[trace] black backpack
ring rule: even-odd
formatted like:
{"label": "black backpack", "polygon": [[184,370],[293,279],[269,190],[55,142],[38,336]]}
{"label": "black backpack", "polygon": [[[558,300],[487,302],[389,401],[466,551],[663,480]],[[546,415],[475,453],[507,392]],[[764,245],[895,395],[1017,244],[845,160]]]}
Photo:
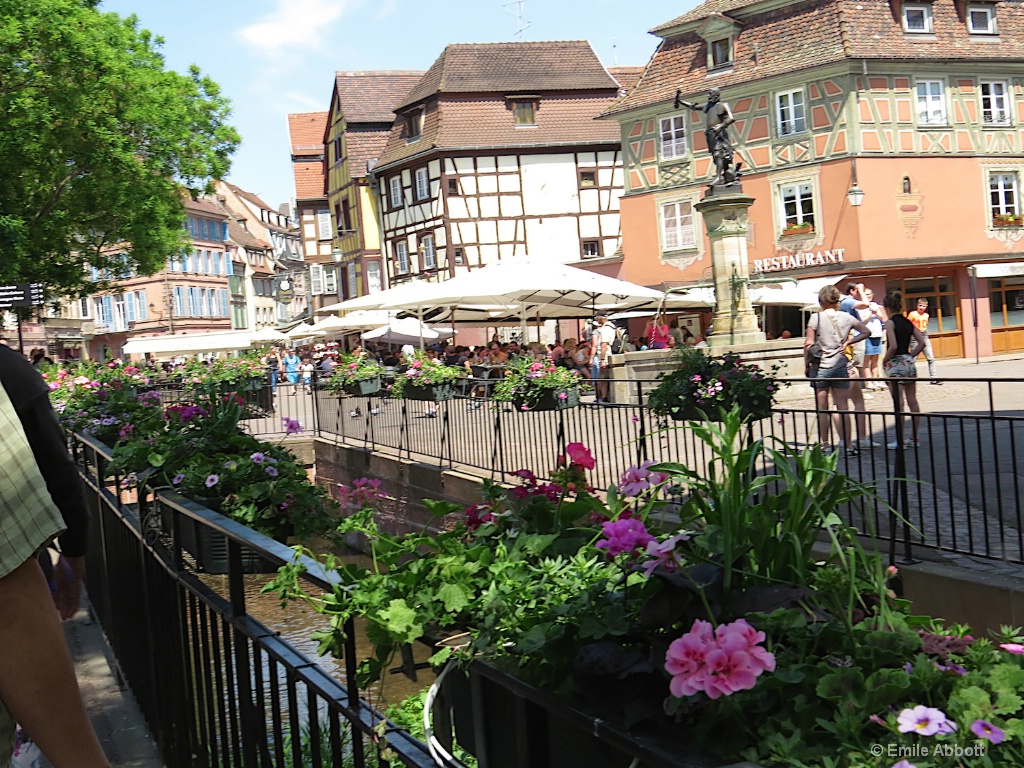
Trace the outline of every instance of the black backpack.
{"label": "black backpack", "polygon": [[623,338],[623,333],[621,328],[616,328],[615,337],[610,346],[611,354],[621,354],[624,345]]}

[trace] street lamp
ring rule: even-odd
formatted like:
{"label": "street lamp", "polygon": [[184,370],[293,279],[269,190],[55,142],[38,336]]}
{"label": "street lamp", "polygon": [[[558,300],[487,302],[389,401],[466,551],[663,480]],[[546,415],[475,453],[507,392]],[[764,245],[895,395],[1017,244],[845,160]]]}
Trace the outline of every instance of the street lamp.
{"label": "street lamp", "polygon": [[859,207],[863,202],[865,195],[864,191],[859,187],[857,173],[856,157],[851,158],[852,184],[847,193],[847,197],[849,202],[852,207]]}

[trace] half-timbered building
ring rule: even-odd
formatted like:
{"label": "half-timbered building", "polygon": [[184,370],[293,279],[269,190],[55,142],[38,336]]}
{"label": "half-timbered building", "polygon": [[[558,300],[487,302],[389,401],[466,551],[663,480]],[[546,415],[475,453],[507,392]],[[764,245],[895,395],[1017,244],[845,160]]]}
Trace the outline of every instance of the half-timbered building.
{"label": "half-timbered building", "polygon": [[[623,185],[619,130],[612,124],[594,119],[618,98],[620,86],[585,41],[449,44],[427,73],[393,106],[397,115],[375,169],[388,276],[392,283],[419,277],[445,278],[463,270],[510,258],[548,259],[561,263],[610,257],[619,251],[619,196]],[[632,67],[623,76],[636,78]]]}
{"label": "half-timbered building", "polygon": [[[646,285],[691,283],[707,278],[709,262],[704,226],[694,207],[713,171],[700,113],[689,110],[682,102],[704,103],[709,88],[718,86],[736,117],[731,133],[743,170],[743,191],[754,196],[748,245],[752,272],[789,277],[855,275],[881,296],[889,289],[901,289],[908,302],[929,298],[933,346],[939,356],[961,356],[1024,349],[1024,278],[1018,274],[1024,243],[1019,193],[1024,171],[1024,8],[1020,3],[953,0],[711,0],[651,31],[663,39],[636,87],[606,114],[620,121],[625,163],[625,193],[622,200],[623,258],[611,273]],[[801,334],[800,316],[786,316],[787,330]]]}
{"label": "half-timbered building", "polygon": [[338,71],[334,81],[325,137],[326,179],[327,201],[332,222],[331,245],[333,267],[324,265],[320,271],[312,270],[312,290],[345,299],[387,288],[386,271],[382,262],[380,238],[380,218],[371,173],[375,160],[384,149],[395,115],[393,108],[420,79],[423,71]]}

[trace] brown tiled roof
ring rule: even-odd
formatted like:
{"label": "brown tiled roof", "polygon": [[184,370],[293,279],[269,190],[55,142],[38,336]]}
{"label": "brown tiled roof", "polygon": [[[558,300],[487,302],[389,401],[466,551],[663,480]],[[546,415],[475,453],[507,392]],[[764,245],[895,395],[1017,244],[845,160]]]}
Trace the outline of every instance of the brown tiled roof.
{"label": "brown tiled roof", "polygon": [[702,19],[713,14],[728,14],[732,11],[763,2],[763,0],[707,0],[690,11],[669,21],[659,25],[649,30],[651,34],[660,36],[664,33],[679,26]]}
{"label": "brown tiled roof", "polygon": [[347,123],[391,123],[394,118],[394,108],[416,84],[424,74],[422,71],[340,71],[336,72],[335,94]]}
{"label": "brown tiled roof", "polygon": [[269,211],[275,211],[276,209],[264,202],[255,194],[242,189],[234,184],[227,182],[227,186],[240,198],[250,201],[257,206]]}
{"label": "brown tiled roof", "polygon": [[[805,0],[743,20],[745,25],[735,41],[733,70],[716,75],[712,84],[706,78],[706,59],[707,43],[693,31],[683,32],[662,41],[636,87],[605,114],[609,115],[673,100],[678,88],[687,100],[700,99],[710,86],[725,87],[843,60],[847,55],[843,45],[839,0]],[[875,3],[886,5],[885,0],[859,0],[864,5]]]}
{"label": "brown tiled roof", "polygon": [[620,143],[619,126],[609,121],[600,121],[593,119],[614,102],[614,91],[604,95],[570,93],[552,94],[540,97],[536,114],[537,127],[516,127],[510,107],[504,98],[461,95],[442,98],[439,110],[436,103],[430,104],[425,116],[421,139],[407,144],[402,121],[396,121],[379,161],[381,167],[437,148],[443,150],[496,148],[500,149]]}
{"label": "brown tiled roof", "polygon": [[627,92],[633,88],[640,79],[645,69],[645,66],[617,66],[613,67],[609,67],[608,71],[618,83],[621,90]]}
{"label": "brown tiled roof", "polygon": [[357,130],[347,130],[345,134],[346,150],[351,178],[364,178],[368,173],[367,165],[368,161],[378,159],[384,150],[390,134],[389,130],[375,130],[371,131]]}
{"label": "brown tiled roof", "polygon": [[228,233],[231,241],[245,248],[266,250],[272,247],[252,234],[233,217],[228,222]]}
{"label": "brown tiled roof", "polygon": [[311,162],[293,162],[293,169],[295,184],[296,200],[304,200],[321,198],[325,197],[325,179],[323,162],[318,160]]}
{"label": "brown tiled roof", "polygon": [[312,113],[296,113],[287,115],[291,146],[292,156],[322,155],[324,150],[324,137],[329,115],[326,111]]}
{"label": "brown tiled roof", "polygon": [[228,214],[219,206],[215,203],[211,201],[200,199],[196,200],[186,199],[185,204],[186,209],[192,211],[219,218],[227,218]]}
{"label": "brown tiled roof", "polygon": [[690,29],[664,38],[637,86],[605,114],[611,115],[672,100],[678,88],[687,100],[702,96],[710,85],[706,76],[706,43],[695,33],[696,21],[715,13],[731,13],[742,20],[744,26],[736,38],[733,71],[715,75],[713,85],[724,87],[758,80],[847,59],[867,59],[945,61],[1018,61],[1024,58],[1024,3],[996,2],[998,40],[970,34],[961,13],[965,4],[959,0],[932,0],[934,36],[904,34],[898,12],[889,0],[803,0],[762,12],[757,9],[762,0],[708,0],[695,9],[651,30],[653,34],[667,34],[680,26],[691,25]]}
{"label": "brown tiled roof", "polygon": [[498,93],[614,89],[615,84],[587,41],[551,41],[547,42],[521,42],[457,44],[448,45],[430,69],[400,103],[393,106],[397,111],[428,98],[435,93]]}

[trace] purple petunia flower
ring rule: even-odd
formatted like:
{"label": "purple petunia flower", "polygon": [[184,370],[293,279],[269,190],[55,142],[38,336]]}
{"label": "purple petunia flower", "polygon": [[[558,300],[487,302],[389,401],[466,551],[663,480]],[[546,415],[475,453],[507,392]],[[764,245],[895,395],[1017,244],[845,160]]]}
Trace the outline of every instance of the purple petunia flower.
{"label": "purple petunia flower", "polygon": [[279,473],[276,467],[272,466],[266,466],[265,471],[269,476],[273,477],[277,477]]}
{"label": "purple petunia flower", "polygon": [[259,452],[254,452],[256,453],[251,454],[250,458],[254,463],[259,464],[264,462],[266,457],[263,453]]}
{"label": "purple petunia flower", "polygon": [[205,481],[205,485],[207,488],[211,488],[215,486],[219,481],[219,476],[215,474],[212,474],[207,477]]}
{"label": "purple petunia flower", "polygon": [[912,708],[907,708],[901,711],[898,717],[898,730],[902,733],[915,733],[922,736],[931,736],[942,733],[949,733],[956,730],[956,724],[949,720],[940,709],[919,705]]}
{"label": "purple petunia flower", "polygon": [[181,483],[184,479],[185,475],[179,472],[172,480],[172,485],[177,485]]}
{"label": "purple petunia flower", "polygon": [[998,727],[984,720],[978,719],[969,727],[973,734],[979,738],[987,740],[994,744],[998,744],[1005,740],[1005,732]]}
{"label": "purple petunia flower", "polygon": [[299,421],[287,417],[283,417],[282,421],[284,423],[286,434],[291,435],[304,431]]}

